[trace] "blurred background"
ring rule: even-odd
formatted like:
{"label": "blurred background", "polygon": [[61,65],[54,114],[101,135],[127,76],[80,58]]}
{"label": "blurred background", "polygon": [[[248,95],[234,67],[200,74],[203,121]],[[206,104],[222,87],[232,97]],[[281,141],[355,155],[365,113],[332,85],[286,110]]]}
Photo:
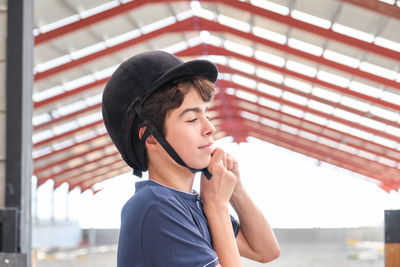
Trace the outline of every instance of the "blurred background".
{"label": "blurred background", "polygon": [[[136,53],[156,49],[173,53],[185,60],[204,58],[216,63],[220,73],[216,84],[217,92],[209,114],[216,128],[216,145],[238,158],[243,183],[272,226],[281,246],[281,256],[271,263],[261,264],[243,259],[243,266],[392,266],[400,266],[400,17],[400,1],[390,0],[216,0],[196,1],[174,0],[34,0],[0,0],[0,129],[0,266],[68,266],[115,266],[121,208],[134,193],[134,183],[139,180],[125,164],[106,133],[101,114],[101,95],[106,82],[119,63]],[[194,188],[199,191],[199,176]]]}

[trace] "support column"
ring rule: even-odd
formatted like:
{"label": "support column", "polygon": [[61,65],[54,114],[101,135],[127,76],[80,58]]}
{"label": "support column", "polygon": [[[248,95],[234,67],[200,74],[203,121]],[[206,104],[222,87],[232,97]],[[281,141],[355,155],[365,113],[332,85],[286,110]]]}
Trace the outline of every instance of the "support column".
{"label": "support column", "polygon": [[[5,141],[5,188],[5,207],[0,211],[7,212],[15,212],[16,215],[15,224],[16,233],[6,233],[14,240],[16,240],[16,245],[11,249],[14,251],[4,251],[12,253],[14,259],[24,259],[24,265],[19,264],[15,266],[30,266],[31,238],[31,190],[32,168],[32,117],[33,105],[32,98],[33,76],[33,0],[8,0],[7,4],[6,53],[6,119],[5,130],[6,134]],[[8,266],[13,266],[10,255],[6,255],[9,262]],[[3,223],[10,224],[8,215]],[[5,4],[6,0],[0,0],[1,5]],[[4,236],[4,231],[0,234]]]}
{"label": "support column", "polygon": [[385,213],[385,267],[400,267],[400,210],[386,210]]}

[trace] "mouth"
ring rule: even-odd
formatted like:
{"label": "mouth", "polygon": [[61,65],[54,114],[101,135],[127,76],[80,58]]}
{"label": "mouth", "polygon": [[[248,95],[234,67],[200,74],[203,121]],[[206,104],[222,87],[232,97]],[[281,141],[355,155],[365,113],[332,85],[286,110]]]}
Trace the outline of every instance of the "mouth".
{"label": "mouth", "polygon": [[210,143],[199,147],[199,149],[209,150],[212,150],[213,148],[213,144],[215,143],[212,142]]}

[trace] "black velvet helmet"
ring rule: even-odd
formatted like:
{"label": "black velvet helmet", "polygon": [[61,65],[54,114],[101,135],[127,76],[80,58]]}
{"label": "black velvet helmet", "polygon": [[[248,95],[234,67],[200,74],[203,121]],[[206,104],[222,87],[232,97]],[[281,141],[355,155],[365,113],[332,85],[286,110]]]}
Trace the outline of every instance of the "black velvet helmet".
{"label": "black velvet helmet", "polygon": [[[150,51],[135,55],[123,62],[115,71],[110,78],[105,87],[102,100],[102,111],[104,123],[108,133],[125,162],[134,169],[134,174],[141,177],[142,172],[147,170],[147,161],[144,142],[149,135],[153,135],[175,161],[187,167],[193,171],[199,171],[186,166],[156,127],[149,121],[145,117],[141,110],[141,105],[151,94],[157,90],[164,89],[173,82],[188,77],[198,76],[206,79],[214,83],[217,79],[218,73],[217,67],[212,62],[205,60],[194,60],[186,62],[171,54],[161,51]],[[148,128],[140,140],[135,132],[139,125],[145,123]]]}

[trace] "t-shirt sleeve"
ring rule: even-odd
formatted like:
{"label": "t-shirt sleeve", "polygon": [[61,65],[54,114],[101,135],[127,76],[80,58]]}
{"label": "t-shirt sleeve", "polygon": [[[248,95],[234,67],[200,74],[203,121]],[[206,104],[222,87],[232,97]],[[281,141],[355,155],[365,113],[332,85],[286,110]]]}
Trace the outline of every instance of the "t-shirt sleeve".
{"label": "t-shirt sleeve", "polygon": [[146,266],[199,266],[212,267],[219,264],[218,257],[211,244],[201,234],[192,218],[192,215],[177,203],[175,205],[171,204],[165,205],[160,205],[156,204],[150,207],[146,213],[142,228],[142,252]]}

